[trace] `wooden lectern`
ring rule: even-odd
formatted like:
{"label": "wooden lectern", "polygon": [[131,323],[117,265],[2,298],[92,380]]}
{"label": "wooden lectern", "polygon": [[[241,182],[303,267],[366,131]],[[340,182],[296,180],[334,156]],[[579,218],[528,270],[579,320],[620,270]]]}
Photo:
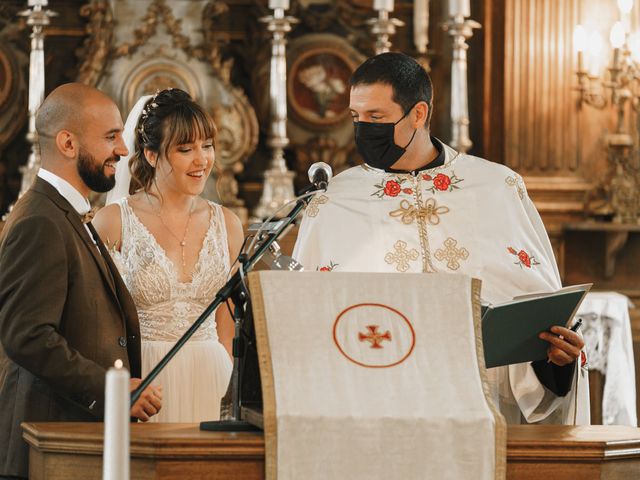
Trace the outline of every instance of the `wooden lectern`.
{"label": "wooden lectern", "polygon": [[[595,426],[583,427],[526,425],[509,427],[507,453],[507,480],[565,480],[569,479],[592,480],[626,480],[640,477],[640,429],[621,426]],[[181,478],[251,480],[264,478],[264,441],[261,433],[234,433],[202,432],[196,424],[139,424],[131,425],[131,478],[148,480]],[[23,423],[24,437],[30,446],[30,479],[35,480],[58,480],[74,478],[89,480],[102,478],[103,425],[99,423]]]}

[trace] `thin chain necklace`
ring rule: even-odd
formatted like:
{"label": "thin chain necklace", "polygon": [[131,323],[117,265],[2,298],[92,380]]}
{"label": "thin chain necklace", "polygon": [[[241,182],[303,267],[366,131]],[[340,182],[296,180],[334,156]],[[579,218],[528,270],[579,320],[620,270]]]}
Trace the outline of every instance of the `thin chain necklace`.
{"label": "thin chain necklace", "polygon": [[[156,214],[164,227],[179,243],[181,247],[182,269],[184,275],[186,268],[186,261],[185,252],[186,242],[186,238],[188,234],[189,226],[191,219],[195,203],[195,196],[192,200],[187,221],[185,227],[184,233],[181,239],[169,228],[163,219],[161,214],[162,212],[160,206]],[[151,201],[147,194],[147,199],[153,209]]]}

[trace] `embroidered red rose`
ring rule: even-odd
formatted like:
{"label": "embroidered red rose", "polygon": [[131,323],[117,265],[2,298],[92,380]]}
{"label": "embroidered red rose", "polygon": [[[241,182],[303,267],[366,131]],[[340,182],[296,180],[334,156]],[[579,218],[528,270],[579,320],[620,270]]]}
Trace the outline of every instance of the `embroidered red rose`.
{"label": "embroidered red rose", "polygon": [[434,178],[432,177],[428,174],[423,174],[422,176],[423,180],[428,181],[430,181]]}
{"label": "embroidered red rose", "polygon": [[413,194],[413,189],[410,188],[406,188],[402,190],[404,192],[402,193],[409,194]]}
{"label": "embroidered red rose", "polygon": [[325,265],[321,267],[320,266],[316,267],[316,271],[323,272],[330,272],[334,270],[334,268],[338,266],[338,264],[335,264],[332,260],[331,262],[330,260],[329,265]]}
{"label": "embroidered red rose", "polygon": [[520,250],[517,255],[518,255],[519,261],[528,268],[532,267],[531,266],[531,260],[529,256],[524,250]]}
{"label": "embroidered red rose", "polygon": [[541,263],[536,260],[535,256],[531,255],[522,249],[518,251],[512,247],[510,245],[507,249],[509,253],[517,257],[519,259],[514,263],[520,266],[520,268],[527,267],[525,268],[530,268],[534,265],[538,265]]}
{"label": "embroidered red rose", "polygon": [[580,352],[581,362],[581,367],[585,367],[585,366],[587,363],[587,357],[585,352],[583,351]]}
{"label": "embroidered red rose", "polygon": [[444,174],[440,173],[433,179],[433,183],[435,188],[441,191],[447,191],[451,183],[451,181],[450,177]]}
{"label": "embroidered red rose", "polygon": [[399,183],[393,180],[391,180],[386,182],[384,189],[384,194],[388,196],[395,197],[400,193],[401,189],[401,187]]}

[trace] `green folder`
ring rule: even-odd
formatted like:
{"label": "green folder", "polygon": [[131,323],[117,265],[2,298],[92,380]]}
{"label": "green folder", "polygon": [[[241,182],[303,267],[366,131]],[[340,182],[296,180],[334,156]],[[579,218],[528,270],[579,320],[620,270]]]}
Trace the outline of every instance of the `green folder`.
{"label": "green folder", "polygon": [[482,306],[482,328],[485,362],[487,368],[546,359],[549,343],[538,338],[539,333],[550,330],[551,326],[564,326],[569,327],[578,308],[592,284],[566,287],[555,292],[520,296],[506,303]]}

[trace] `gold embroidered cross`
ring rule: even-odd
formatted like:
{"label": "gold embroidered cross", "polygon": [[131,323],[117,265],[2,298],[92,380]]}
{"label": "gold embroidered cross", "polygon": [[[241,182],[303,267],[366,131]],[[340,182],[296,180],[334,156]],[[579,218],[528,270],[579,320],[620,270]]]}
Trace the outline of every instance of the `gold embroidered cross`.
{"label": "gold embroidered cross", "polygon": [[522,199],[524,198],[524,188],[522,178],[516,175],[512,176],[510,176],[505,179],[506,184],[509,186],[515,187],[521,200]]}
{"label": "gold embroidered cross", "polygon": [[409,261],[414,261],[418,259],[419,255],[418,251],[412,248],[411,250],[407,250],[407,243],[399,239],[394,245],[395,252],[389,252],[386,254],[384,259],[386,263],[391,264],[397,263],[396,270],[400,272],[406,272],[409,268]]}
{"label": "gold embroidered cross", "polygon": [[469,256],[469,252],[463,247],[461,248],[457,248],[457,241],[449,236],[444,242],[443,247],[435,251],[434,256],[439,261],[445,261],[448,268],[452,270],[457,270],[460,266],[460,260],[466,260]]}
{"label": "gold embroidered cross", "polygon": [[329,198],[323,194],[319,196],[315,196],[309,203],[306,209],[307,216],[312,217],[316,217],[319,212],[319,206],[328,202]]}
{"label": "gold embroidered cross", "polygon": [[440,216],[449,212],[449,208],[445,206],[438,206],[434,197],[427,199],[423,208],[416,208],[415,206],[405,199],[400,202],[400,208],[389,213],[390,216],[395,217],[399,217],[403,223],[408,225],[414,222],[416,218],[420,217],[432,225],[436,225],[440,223]]}

